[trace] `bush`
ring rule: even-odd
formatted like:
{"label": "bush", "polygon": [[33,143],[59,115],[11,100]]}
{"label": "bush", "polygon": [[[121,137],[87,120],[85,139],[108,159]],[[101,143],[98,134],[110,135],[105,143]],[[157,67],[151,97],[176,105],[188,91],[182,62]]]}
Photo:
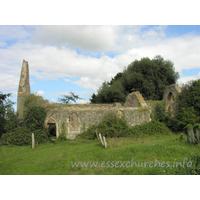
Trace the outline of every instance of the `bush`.
{"label": "bush", "polygon": [[134,134],[141,133],[149,135],[165,135],[169,133],[170,131],[168,127],[163,123],[155,120],[152,120],[151,122],[135,126],[136,127],[133,127],[131,131],[133,135]]}
{"label": "bush", "polygon": [[36,144],[37,142],[39,143],[43,143],[49,141],[49,138],[46,131],[44,130],[38,129],[40,130],[36,130],[33,132],[30,133],[34,133],[35,139]]}
{"label": "bush", "polygon": [[46,116],[46,112],[45,108],[44,108],[41,106],[35,106],[31,107],[26,110],[25,119],[24,119],[26,127],[30,129],[32,131],[38,130],[39,129],[43,130],[44,128],[44,123]]}
{"label": "bush", "polygon": [[83,132],[79,137],[81,137],[87,139],[95,139],[96,135],[95,131],[97,130],[97,132],[102,134],[103,136],[112,138],[113,137],[131,137],[135,135],[136,134],[158,135],[165,135],[169,133],[170,131],[167,126],[163,123],[155,120],[153,120],[149,123],[138,125],[132,128],[129,127],[125,119],[126,118],[120,118],[115,115],[111,114],[110,114],[106,116],[105,117],[102,122],[101,122],[97,125],[92,125],[88,130]]}
{"label": "bush", "polygon": [[33,132],[29,129],[21,127],[15,129],[11,132],[3,134],[1,138],[1,143],[4,145],[8,145],[10,144],[19,146],[30,145],[31,145],[32,141],[31,137],[32,133],[34,133],[35,139],[35,143],[41,143],[45,142],[49,140],[47,134],[45,130],[36,130]]}
{"label": "bush", "polygon": [[98,133],[100,133],[106,137],[123,137],[127,136],[130,132],[130,128],[129,128],[127,123],[124,117],[120,118],[113,114],[109,114],[104,117],[104,119],[97,125],[92,125],[88,130],[83,132],[79,137],[81,137],[87,139],[95,139],[96,137],[96,135],[95,131],[97,130]]}
{"label": "bush", "polygon": [[11,132],[3,134],[1,138],[1,141],[3,145],[9,145],[9,144],[21,146],[26,145],[31,145],[31,133],[30,129],[22,128],[18,128],[16,129],[15,129]]}
{"label": "bush", "polygon": [[195,112],[194,107],[190,107],[184,108],[182,107],[180,111],[178,112],[177,117],[178,124],[181,129],[183,129],[187,124],[191,124],[194,125],[196,121],[197,117],[195,114]]}
{"label": "bush", "polygon": [[153,114],[153,118],[157,120],[157,121],[164,122],[165,122],[166,118],[166,102],[164,101],[162,101],[158,103],[157,102],[152,113]]}

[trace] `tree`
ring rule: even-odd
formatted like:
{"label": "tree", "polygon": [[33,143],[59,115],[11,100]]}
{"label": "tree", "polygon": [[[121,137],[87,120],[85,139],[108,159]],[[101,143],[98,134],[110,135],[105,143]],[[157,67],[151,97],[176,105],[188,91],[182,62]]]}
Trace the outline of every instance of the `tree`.
{"label": "tree", "polygon": [[179,129],[180,129],[184,128],[187,124],[191,124],[193,125],[200,122],[200,78],[199,80],[191,81],[190,81],[182,86],[182,91],[179,96],[178,104],[177,119],[179,125]]}
{"label": "tree", "polygon": [[33,107],[29,107],[26,111],[25,114],[24,121],[26,128],[30,129],[31,131],[40,130],[44,130],[44,124],[46,116],[46,109],[44,107],[40,106],[31,106]]}
{"label": "tree", "polygon": [[[14,127],[17,126],[17,117],[14,111],[13,106],[14,102],[13,102],[8,98],[12,96],[11,95],[10,93],[6,94],[3,94],[4,93],[0,92],[0,138],[2,134],[7,132],[9,129]],[[16,121],[16,124],[12,124],[15,123]]]}
{"label": "tree", "polygon": [[166,60],[166,61],[160,56],[156,56],[155,58],[151,60],[148,58],[142,58],[140,61],[136,60],[129,65],[126,70],[123,74],[122,79],[122,83],[124,87],[125,91],[129,93],[133,91],[138,91],[142,94],[145,99],[152,100],[161,100],[163,97],[163,93],[165,89],[165,87],[171,84],[175,84],[179,76],[177,72],[175,72],[174,68],[174,64],[170,61]]}
{"label": "tree", "polygon": [[44,130],[44,124],[46,116],[47,111],[45,107],[44,99],[40,96],[34,95],[36,94],[31,94],[27,96],[24,105],[25,106],[24,123],[25,127],[31,130],[31,131],[40,130]]}
{"label": "tree", "polygon": [[[175,84],[180,75],[176,71],[175,73],[174,65],[170,60],[164,60],[161,56],[157,56],[153,59],[143,58],[140,60],[136,60],[126,67],[123,72],[117,74],[110,82],[106,84],[104,83],[98,91],[97,95],[92,97],[94,97],[97,99],[97,103],[107,103],[109,98],[109,102],[115,102],[115,100],[124,102],[125,100],[124,96],[126,96],[130,93],[134,91],[139,91],[145,99],[150,100],[160,100],[163,98],[163,94],[166,86],[171,84]],[[120,85],[119,89],[116,88],[116,85]],[[91,102],[95,99],[91,98]],[[110,96],[113,97],[114,98],[110,98]]]}
{"label": "tree", "polygon": [[69,104],[71,102],[75,102],[79,99],[83,99],[81,98],[77,95],[76,95],[72,92],[69,93],[72,95],[64,95],[58,99],[58,101],[64,104]]}
{"label": "tree", "polygon": [[111,87],[108,82],[104,82],[100,88],[97,95],[96,100],[99,103],[107,103],[120,102],[124,102],[126,97],[123,92],[123,87],[121,82],[119,81],[114,81],[114,82]]}
{"label": "tree", "polygon": [[93,94],[90,100],[92,104],[93,103],[97,103],[97,97],[93,92]]}

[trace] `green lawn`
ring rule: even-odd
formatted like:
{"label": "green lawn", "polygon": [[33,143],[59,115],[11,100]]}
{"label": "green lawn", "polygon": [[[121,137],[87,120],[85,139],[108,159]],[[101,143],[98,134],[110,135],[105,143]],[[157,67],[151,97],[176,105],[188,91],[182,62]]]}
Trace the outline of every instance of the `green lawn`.
{"label": "green lawn", "polygon": [[[184,158],[191,160],[194,155],[200,156],[200,147],[187,144],[185,141],[179,141],[180,135],[170,134],[171,135],[159,136],[151,136],[140,138],[107,138],[108,148],[106,149],[101,146],[99,140],[89,140],[77,139],[73,141],[68,141],[70,140],[60,142],[40,144],[34,149],[29,146],[0,146],[0,174],[11,175],[9,174],[16,175],[22,174],[30,175],[34,174],[43,175],[70,175],[79,174],[77,175],[86,174],[187,174],[189,169],[194,175],[195,173],[194,169],[195,163],[189,168],[186,162],[185,168],[181,167],[178,168],[173,166],[174,161],[183,163]],[[71,162],[79,162],[77,161],[88,162],[98,162],[97,167],[80,167],[72,167]],[[170,163],[171,169],[165,163],[165,167],[154,166],[156,158],[161,163],[164,161]],[[143,167],[133,166],[131,167],[131,159],[137,163],[141,164],[143,161]],[[152,161],[151,168],[148,163],[144,166],[144,162],[151,162]],[[122,166],[120,162],[125,162]],[[184,136],[184,140],[186,140],[186,136]],[[119,161],[119,165],[115,162]],[[116,164],[116,168],[112,166]],[[110,165],[112,161],[114,164]],[[126,162],[128,167],[125,166]]]}

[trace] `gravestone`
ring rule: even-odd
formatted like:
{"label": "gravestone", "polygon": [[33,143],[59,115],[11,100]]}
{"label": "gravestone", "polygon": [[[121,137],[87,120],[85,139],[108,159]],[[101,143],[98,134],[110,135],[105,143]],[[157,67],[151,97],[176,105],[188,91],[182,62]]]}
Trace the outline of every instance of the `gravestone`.
{"label": "gravestone", "polygon": [[188,143],[193,144],[194,144],[194,133],[193,128],[189,127],[187,129],[187,139]]}
{"label": "gravestone", "polygon": [[199,144],[200,138],[200,130],[197,128],[195,132],[195,136],[197,141],[197,144]]}

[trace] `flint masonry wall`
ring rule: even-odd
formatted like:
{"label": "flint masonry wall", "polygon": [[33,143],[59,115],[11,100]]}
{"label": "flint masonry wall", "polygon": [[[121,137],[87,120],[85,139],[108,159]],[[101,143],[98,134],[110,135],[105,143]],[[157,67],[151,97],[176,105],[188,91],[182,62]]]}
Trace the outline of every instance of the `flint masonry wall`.
{"label": "flint masonry wall", "polygon": [[124,116],[127,121],[129,126],[132,127],[138,125],[142,123],[151,121],[150,116],[150,110],[146,109],[141,111],[141,108],[128,107],[120,106],[120,104],[87,104],[82,105],[52,105],[52,107],[48,113],[46,119],[45,124],[48,124],[48,120],[54,120],[56,124],[56,136],[58,137],[61,133],[63,129],[63,126],[65,126],[65,134],[68,139],[75,139],[77,134],[81,134],[83,131],[88,129],[92,125],[97,124],[102,121],[105,115],[112,113],[118,115],[119,117]]}

